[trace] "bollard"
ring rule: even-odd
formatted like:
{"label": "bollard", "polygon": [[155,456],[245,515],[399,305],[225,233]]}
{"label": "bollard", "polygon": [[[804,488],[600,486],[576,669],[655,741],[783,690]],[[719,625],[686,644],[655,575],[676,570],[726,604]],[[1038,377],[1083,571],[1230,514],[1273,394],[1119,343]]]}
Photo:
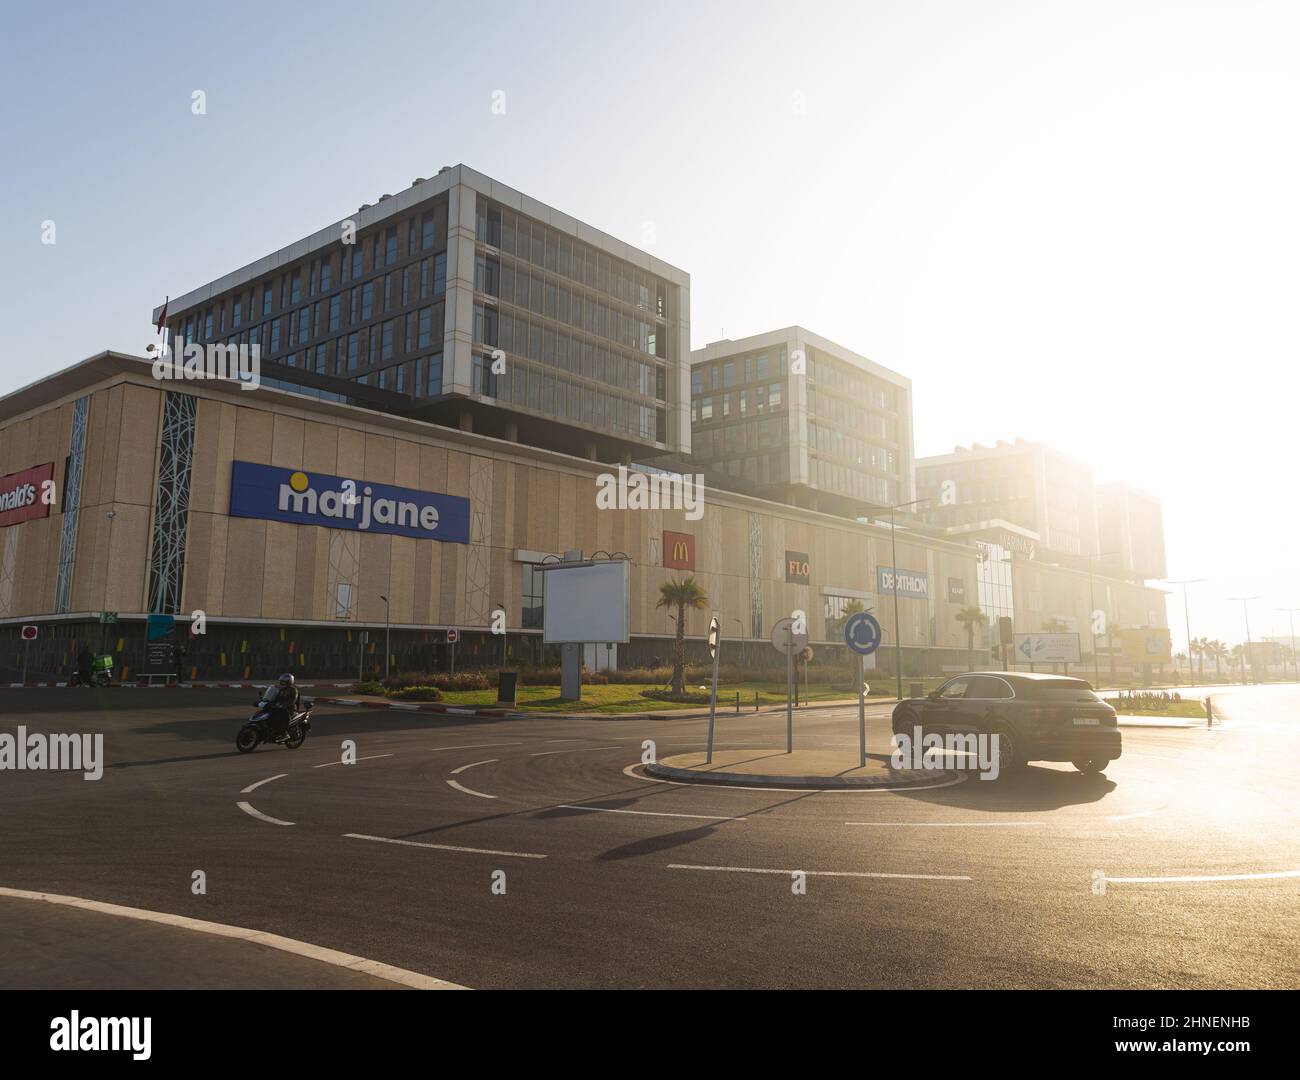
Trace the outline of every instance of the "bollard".
{"label": "bollard", "polygon": [[1212,698],[1208,696],[1203,700],[1207,715],[1207,727],[1213,727],[1213,709]]}
{"label": "bollard", "polygon": [[740,694],[738,690],[736,691],[735,706],[735,711],[737,715],[740,710]]}
{"label": "bollard", "polygon": [[759,709],[759,691],[755,689],[754,710],[756,713]]}

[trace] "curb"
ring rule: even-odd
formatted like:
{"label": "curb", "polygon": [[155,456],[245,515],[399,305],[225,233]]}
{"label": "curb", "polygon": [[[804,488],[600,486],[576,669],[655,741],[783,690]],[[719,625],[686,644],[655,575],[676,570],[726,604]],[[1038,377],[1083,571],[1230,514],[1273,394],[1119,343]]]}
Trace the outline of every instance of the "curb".
{"label": "curb", "polygon": [[513,712],[505,709],[478,709],[430,703],[402,703],[383,701],[372,701],[354,698],[313,697],[313,703],[350,706],[384,710],[410,712],[428,712],[461,716],[500,719],[509,718],[526,718],[542,714]]}
{"label": "curb", "polygon": [[743,774],[722,772],[702,773],[695,770],[674,767],[655,762],[643,766],[646,773],[657,778],[690,783],[716,784],[724,786],[834,790],[846,790],[907,788],[958,779],[961,774],[952,770],[891,770],[887,776],[855,777],[783,776],[762,774]]}
{"label": "curb", "polygon": [[173,927],[210,935],[241,940],[336,967],[361,973],[414,989],[429,990],[463,990],[467,987],[421,973],[281,935],[184,916],[59,894],[0,887],[0,897],[43,902]]}

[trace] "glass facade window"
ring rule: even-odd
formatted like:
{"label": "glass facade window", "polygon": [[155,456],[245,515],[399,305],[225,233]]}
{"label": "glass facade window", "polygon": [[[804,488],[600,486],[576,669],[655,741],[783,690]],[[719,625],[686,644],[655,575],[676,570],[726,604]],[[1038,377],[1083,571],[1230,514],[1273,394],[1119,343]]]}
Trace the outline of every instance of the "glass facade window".
{"label": "glass facade window", "polygon": [[532,564],[523,564],[521,624],[526,629],[539,629],[543,627],[544,609],[544,584],[545,574]]}

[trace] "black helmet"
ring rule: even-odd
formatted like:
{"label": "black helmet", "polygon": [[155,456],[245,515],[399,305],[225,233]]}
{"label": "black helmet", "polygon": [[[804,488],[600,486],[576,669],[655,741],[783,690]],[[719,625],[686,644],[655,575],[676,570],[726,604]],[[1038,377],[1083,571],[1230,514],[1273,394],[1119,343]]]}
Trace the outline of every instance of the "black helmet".
{"label": "black helmet", "polygon": [[293,685],[295,681],[294,675],[291,673],[284,673],[279,677],[278,682],[282,685]]}

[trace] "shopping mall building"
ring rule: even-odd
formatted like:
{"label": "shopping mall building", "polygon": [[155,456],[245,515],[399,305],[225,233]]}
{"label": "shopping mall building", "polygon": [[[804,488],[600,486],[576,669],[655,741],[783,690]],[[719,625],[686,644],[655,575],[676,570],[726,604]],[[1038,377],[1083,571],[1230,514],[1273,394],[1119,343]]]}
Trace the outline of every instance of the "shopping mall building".
{"label": "shopping mall building", "polygon": [[[110,650],[128,679],[157,661],[146,645],[150,616],[175,618],[182,678],[237,680],[292,670],[312,679],[383,669],[385,639],[395,668],[424,670],[556,662],[554,647],[542,647],[545,566],[569,551],[630,561],[629,642],[589,644],[587,666],[637,666],[672,655],[673,613],[656,606],[662,583],[693,575],[709,597],[706,609],[686,614],[692,649],[699,652],[712,613],[747,666],[780,662],[768,639],[777,619],[804,612],[817,663],[843,657],[842,626],[848,611],[872,609],[885,632],[879,666],[888,668],[900,643],[907,675],[964,669],[972,658],[959,610],[978,605],[989,621],[975,632],[973,662],[988,665],[998,616],[1011,616],[1017,630],[1073,629],[1091,661],[1090,613],[1102,609],[1113,626],[1165,628],[1164,592],[1040,544],[1031,528],[994,518],[953,530],[900,510],[891,534],[889,501],[908,502],[916,490],[910,381],[798,327],[689,352],[689,276],[673,266],[459,165],[190,293],[155,312],[171,352],[150,357],[105,352],[0,398],[0,673],[64,677],[82,648]],[[184,377],[184,346],[260,350],[257,382]],[[665,497],[626,498],[638,478],[680,475],[691,483],[648,485]],[[746,470],[747,447],[766,462]]]}

